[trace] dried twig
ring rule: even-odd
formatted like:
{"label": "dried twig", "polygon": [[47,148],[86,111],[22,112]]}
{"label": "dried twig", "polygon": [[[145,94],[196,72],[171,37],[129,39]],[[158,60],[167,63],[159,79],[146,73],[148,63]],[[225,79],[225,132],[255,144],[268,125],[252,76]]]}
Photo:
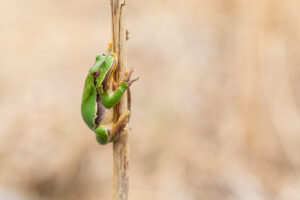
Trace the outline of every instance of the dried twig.
{"label": "dried twig", "polygon": [[[126,30],[124,21],[125,11],[125,0],[111,0],[112,22],[112,34],[113,50],[118,57],[118,66],[115,75],[115,80],[121,80],[125,77],[125,73],[127,69],[127,64],[126,41]],[[128,155],[128,147],[127,136],[128,132],[123,131],[120,135],[117,141],[113,142],[113,149],[114,171],[114,189],[113,200],[128,200],[129,180],[129,171],[128,166],[129,162]],[[115,120],[117,120],[121,114],[127,110],[127,94],[124,94],[118,105],[115,108]]]}

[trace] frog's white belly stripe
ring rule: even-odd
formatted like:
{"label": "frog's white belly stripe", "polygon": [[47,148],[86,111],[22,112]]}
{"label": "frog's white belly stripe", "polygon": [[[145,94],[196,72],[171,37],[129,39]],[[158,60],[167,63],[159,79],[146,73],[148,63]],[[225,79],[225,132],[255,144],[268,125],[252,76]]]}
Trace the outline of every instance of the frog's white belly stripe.
{"label": "frog's white belly stripe", "polygon": [[100,123],[100,125],[105,125],[113,123],[114,113],[114,109],[112,108],[110,109],[105,109],[104,117],[103,118]]}

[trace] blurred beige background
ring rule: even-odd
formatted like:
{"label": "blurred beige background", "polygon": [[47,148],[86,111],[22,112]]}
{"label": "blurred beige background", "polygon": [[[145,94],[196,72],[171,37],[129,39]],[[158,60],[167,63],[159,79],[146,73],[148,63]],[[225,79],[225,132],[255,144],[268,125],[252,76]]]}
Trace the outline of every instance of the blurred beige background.
{"label": "blurred beige background", "polygon": [[[299,1],[293,0],[213,0],[149,1],[127,0],[127,24],[130,34],[128,45],[128,65],[133,67],[140,80],[132,86],[133,99],[130,140],[130,199],[157,200],[300,200],[300,167],[300,78],[300,26]],[[83,123],[80,113],[81,96],[85,77],[97,54],[105,51],[111,38],[110,11],[109,0],[0,0],[0,200],[112,200],[112,145],[100,146],[96,143],[93,133]]]}

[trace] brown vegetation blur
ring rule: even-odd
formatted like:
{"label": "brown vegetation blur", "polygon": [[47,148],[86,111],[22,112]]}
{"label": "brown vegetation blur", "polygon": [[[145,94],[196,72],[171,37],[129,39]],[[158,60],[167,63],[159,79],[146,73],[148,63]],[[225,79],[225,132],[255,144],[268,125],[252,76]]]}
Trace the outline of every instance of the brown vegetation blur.
{"label": "brown vegetation blur", "polygon": [[[300,141],[300,48],[300,2],[295,0],[197,0],[165,1],[157,0],[149,1],[127,0],[127,26],[130,33],[128,44],[128,65],[135,69],[135,74],[140,76],[140,80],[132,86],[132,113],[130,125],[130,200],[158,200],[299,200]],[[97,144],[93,134],[81,120],[80,105],[84,79],[97,54],[105,51],[111,38],[110,5],[108,0],[79,0],[75,1],[59,0],[0,0],[0,200],[112,200],[112,145],[101,146]]]}

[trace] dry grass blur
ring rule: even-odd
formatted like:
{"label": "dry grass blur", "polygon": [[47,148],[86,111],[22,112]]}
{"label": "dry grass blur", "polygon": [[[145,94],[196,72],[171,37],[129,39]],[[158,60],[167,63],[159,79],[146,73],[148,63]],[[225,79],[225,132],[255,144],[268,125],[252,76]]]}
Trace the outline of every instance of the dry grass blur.
{"label": "dry grass blur", "polygon": [[[133,114],[131,118],[130,149],[130,199],[157,200],[173,199],[180,200],[300,200],[299,180],[300,162],[300,66],[300,27],[299,0],[245,0],[215,0],[149,1],[127,0],[127,24],[130,34],[128,45],[128,63],[140,77],[140,81],[132,86]],[[108,0],[79,0],[75,1],[59,0],[0,0],[0,195],[0,200],[104,200],[112,198],[112,145],[100,146],[96,143],[93,133],[83,124],[80,113],[80,104],[84,79],[88,69],[93,63],[96,54],[104,51],[110,38],[110,7]]]}

